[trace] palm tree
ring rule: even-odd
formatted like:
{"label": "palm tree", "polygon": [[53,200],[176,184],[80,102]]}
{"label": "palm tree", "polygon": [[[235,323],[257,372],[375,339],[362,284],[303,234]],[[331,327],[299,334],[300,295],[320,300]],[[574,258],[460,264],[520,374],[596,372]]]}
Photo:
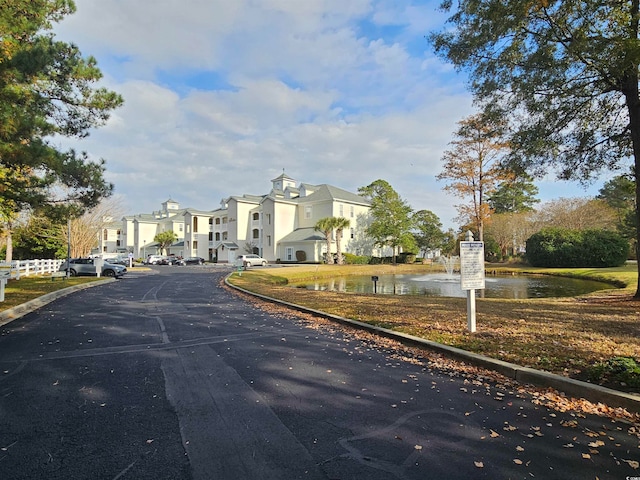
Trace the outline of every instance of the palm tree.
{"label": "palm tree", "polygon": [[165,250],[173,244],[178,238],[177,234],[171,230],[167,231],[164,231],[157,234],[154,238],[154,242],[158,242],[160,251],[164,254]]}
{"label": "palm tree", "polygon": [[343,258],[341,251],[341,242],[344,229],[350,227],[350,220],[346,218],[342,217],[337,217],[339,218],[334,218],[334,227],[336,230],[336,238],[337,258],[337,262],[340,266],[344,263]]}
{"label": "palm tree", "polygon": [[334,217],[325,217],[317,221],[314,227],[315,230],[321,232],[325,235],[327,252],[326,257],[326,264],[333,264],[333,257],[331,253],[331,239],[332,235],[335,225],[337,219]]}

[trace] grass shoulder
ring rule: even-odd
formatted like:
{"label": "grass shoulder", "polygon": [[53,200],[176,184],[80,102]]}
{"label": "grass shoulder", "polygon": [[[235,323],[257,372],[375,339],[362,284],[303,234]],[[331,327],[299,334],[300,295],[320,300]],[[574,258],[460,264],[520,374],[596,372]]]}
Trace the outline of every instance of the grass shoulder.
{"label": "grass shoulder", "polygon": [[23,277],[19,280],[13,279],[8,281],[5,290],[5,301],[0,303],[0,311],[4,311],[35,299],[46,294],[72,286],[103,280],[103,278],[91,277],[73,277],[66,279],[61,277],[53,279],[49,276],[31,276],[29,277]]}

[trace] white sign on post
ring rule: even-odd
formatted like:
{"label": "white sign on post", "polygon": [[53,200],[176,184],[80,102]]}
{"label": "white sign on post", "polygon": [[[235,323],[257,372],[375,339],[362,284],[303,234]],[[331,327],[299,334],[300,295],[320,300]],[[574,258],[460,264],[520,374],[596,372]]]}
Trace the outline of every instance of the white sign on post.
{"label": "white sign on post", "polygon": [[461,286],[462,290],[468,290],[485,289],[484,251],[484,243],[480,241],[462,241],[460,244],[460,258]]}
{"label": "white sign on post", "polygon": [[467,291],[467,309],[468,331],[472,333],[476,331],[476,318],[475,295],[475,289],[485,289],[484,252],[484,243],[480,241],[473,241],[473,236],[471,232],[467,232],[467,241],[460,241],[460,256],[461,288]]}

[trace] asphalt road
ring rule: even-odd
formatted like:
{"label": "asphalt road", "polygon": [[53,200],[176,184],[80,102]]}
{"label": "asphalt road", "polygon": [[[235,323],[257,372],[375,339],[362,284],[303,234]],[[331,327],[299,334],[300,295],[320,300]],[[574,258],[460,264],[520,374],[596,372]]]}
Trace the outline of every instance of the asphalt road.
{"label": "asphalt road", "polygon": [[584,479],[622,479],[640,476],[640,444],[635,427],[598,416],[555,411],[534,403],[527,389],[511,384],[499,384],[474,369],[458,370],[453,363],[427,352],[403,351],[396,344],[272,307],[263,308],[221,287],[222,268],[202,267],[157,267],[150,273],[134,273],[119,281],[72,294],[0,328],[0,479],[177,479],[215,480],[272,479]]}

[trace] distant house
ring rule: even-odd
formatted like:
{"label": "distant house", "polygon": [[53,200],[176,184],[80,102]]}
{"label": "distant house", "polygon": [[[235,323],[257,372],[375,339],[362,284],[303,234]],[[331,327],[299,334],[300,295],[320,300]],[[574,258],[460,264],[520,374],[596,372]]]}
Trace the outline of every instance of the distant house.
{"label": "distant house", "polygon": [[[211,211],[202,211],[188,208],[180,209],[179,204],[171,199],[164,202],[160,211],[151,213],[123,217],[121,224],[111,226],[119,229],[117,241],[120,246],[140,257],[157,252],[157,246],[153,241],[155,234],[172,229],[178,236],[178,241],[168,249],[170,253],[183,256],[199,256],[211,261],[233,264],[237,256],[246,253],[256,253],[272,262],[321,262],[326,254],[326,241],[323,233],[313,230],[317,221],[325,217],[345,217],[352,223],[343,233],[341,251],[361,254],[370,253],[372,249],[371,242],[364,234],[369,215],[369,202],[363,197],[331,185],[299,184],[284,173],[271,181],[272,187],[268,194],[261,195],[243,194],[222,199],[219,208]],[[107,252],[114,246],[113,239],[111,243],[100,243],[100,252]],[[335,237],[332,243],[332,252],[336,252]]]}

